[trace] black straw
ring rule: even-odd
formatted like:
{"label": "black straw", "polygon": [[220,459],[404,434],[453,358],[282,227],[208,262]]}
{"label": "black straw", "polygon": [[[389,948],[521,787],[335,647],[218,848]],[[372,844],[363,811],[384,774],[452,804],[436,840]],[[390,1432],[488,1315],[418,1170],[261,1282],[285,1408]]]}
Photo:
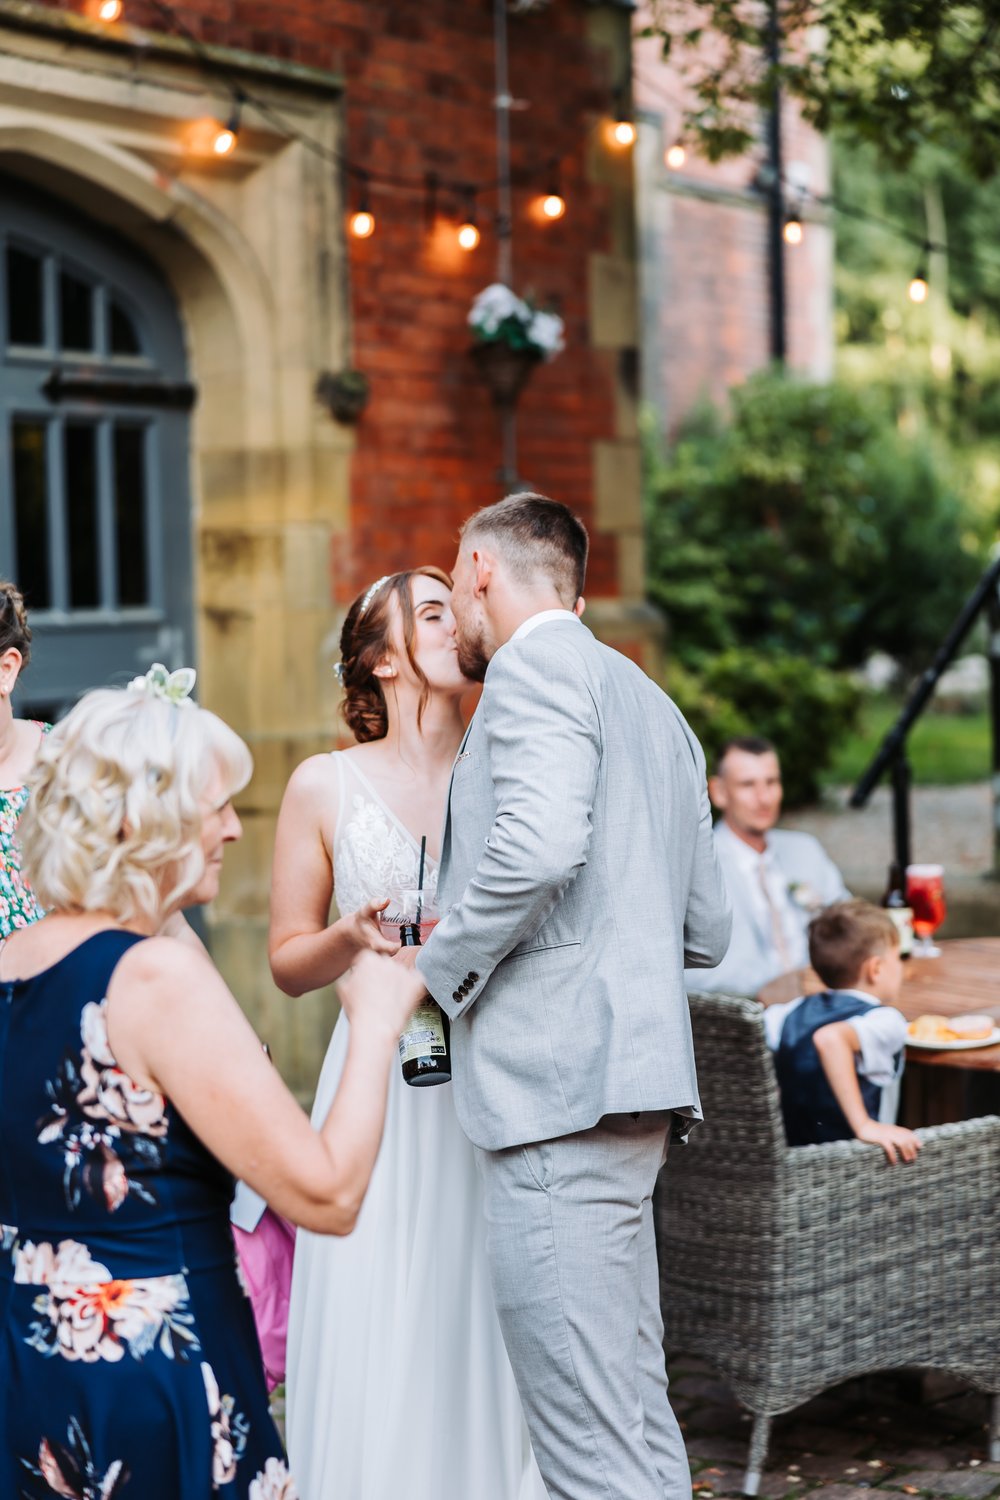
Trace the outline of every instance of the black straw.
{"label": "black straw", "polygon": [[421,839],[420,856],[418,876],[418,897],[416,919],[418,930],[421,921],[422,913],[422,896],[427,840],[427,836],[423,835]]}

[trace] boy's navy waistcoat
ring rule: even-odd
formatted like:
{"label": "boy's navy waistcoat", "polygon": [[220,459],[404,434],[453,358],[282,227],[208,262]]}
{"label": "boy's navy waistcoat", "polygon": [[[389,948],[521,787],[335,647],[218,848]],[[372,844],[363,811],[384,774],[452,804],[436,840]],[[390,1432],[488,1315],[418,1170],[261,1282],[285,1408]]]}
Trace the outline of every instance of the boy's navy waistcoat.
{"label": "boy's navy waistcoat", "polygon": [[[787,1139],[790,1146],[814,1144],[853,1138],[853,1134],[826,1078],[813,1038],[815,1033],[825,1025],[849,1020],[872,1009],[875,1002],[869,1002],[854,994],[833,991],[806,997],[788,1016],[783,1027],[775,1062]],[[872,1119],[878,1120],[882,1088],[859,1075],[858,1081],[866,1110]]]}

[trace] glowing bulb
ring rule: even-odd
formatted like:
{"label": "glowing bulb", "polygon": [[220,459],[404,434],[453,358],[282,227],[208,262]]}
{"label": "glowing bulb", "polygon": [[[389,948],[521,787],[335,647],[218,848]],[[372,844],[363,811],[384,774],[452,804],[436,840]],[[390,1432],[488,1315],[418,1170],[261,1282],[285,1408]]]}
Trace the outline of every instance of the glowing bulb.
{"label": "glowing bulb", "polygon": [[236,132],[226,126],[218,129],[211,148],[216,156],[227,156],[235,147],[237,140]]}
{"label": "glowing bulb", "polygon": [[352,214],[349,221],[349,227],[351,234],[355,237],[363,239],[371,236],[375,228],[375,219],[369,210],[359,210]]}
{"label": "glowing bulb", "polygon": [[802,222],[795,218],[790,218],[784,223],[783,236],[786,243],[792,246],[801,245],[804,235]]}
{"label": "glowing bulb", "polygon": [[552,221],[560,218],[566,213],[566,202],[559,193],[550,193],[542,201],[542,213]]}
{"label": "glowing bulb", "polygon": [[686,162],[686,149],[682,142],[675,142],[666,150],[664,159],[667,167],[673,170],[679,170]]}
{"label": "glowing bulb", "polygon": [[101,0],[98,9],[98,17],[102,22],[113,23],[119,19],[123,11],[122,0]]}
{"label": "glowing bulb", "polygon": [[636,127],[632,121],[620,118],[613,127],[613,137],[616,143],[623,147],[628,147],[634,144],[637,136]]}
{"label": "glowing bulb", "polygon": [[480,232],[474,222],[468,221],[461,225],[458,231],[458,243],[463,250],[470,251],[475,249],[480,242]]}
{"label": "glowing bulb", "polygon": [[918,273],[910,282],[908,290],[909,299],[916,304],[921,304],[927,300],[929,289],[927,281],[922,273]]}

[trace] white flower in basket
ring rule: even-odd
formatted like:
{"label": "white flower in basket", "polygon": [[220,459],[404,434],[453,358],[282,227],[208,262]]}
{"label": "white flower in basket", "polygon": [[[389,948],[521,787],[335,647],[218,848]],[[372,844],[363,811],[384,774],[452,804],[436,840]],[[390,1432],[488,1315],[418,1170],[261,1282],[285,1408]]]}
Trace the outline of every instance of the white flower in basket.
{"label": "white flower in basket", "polygon": [[480,343],[502,343],[515,350],[520,350],[551,361],[565,346],[565,323],[557,314],[538,310],[502,283],[494,283],[484,289],[474,300],[468,316],[468,323]]}

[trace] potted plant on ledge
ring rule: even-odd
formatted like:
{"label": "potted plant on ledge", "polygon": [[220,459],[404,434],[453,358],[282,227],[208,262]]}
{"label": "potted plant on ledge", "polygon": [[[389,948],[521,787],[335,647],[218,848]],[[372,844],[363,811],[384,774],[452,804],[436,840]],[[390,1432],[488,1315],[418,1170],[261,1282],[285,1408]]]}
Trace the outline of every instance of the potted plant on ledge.
{"label": "potted plant on ledge", "polygon": [[564,322],[557,314],[538,310],[501,282],[486,287],[474,300],[467,319],[475,340],[471,352],[490,388],[497,406],[511,407],[537,364],[555,357],[564,347]]}

